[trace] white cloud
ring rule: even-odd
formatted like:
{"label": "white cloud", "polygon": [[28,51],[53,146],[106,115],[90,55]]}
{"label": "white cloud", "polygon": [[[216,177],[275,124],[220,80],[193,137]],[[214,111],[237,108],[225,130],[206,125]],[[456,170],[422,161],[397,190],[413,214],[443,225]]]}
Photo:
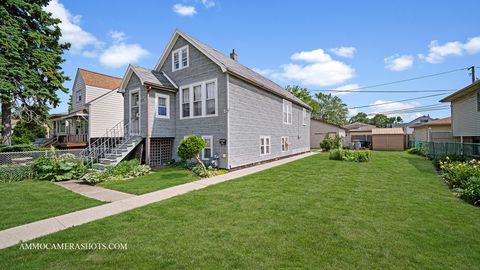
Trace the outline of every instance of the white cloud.
{"label": "white cloud", "polygon": [[211,8],[211,7],[215,6],[215,1],[211,0],[201,0],[202,4],[207,8]]}
{"label": "white cloud", "polygon": [[342,47],[344,46],[336,48],[332,48],[329,50],[338,56],[339,56],[347,58],[353,58],[354,55],[356,51],[356,48],[354,47]]}
{"label": "white cloud", "polygon": [[148,55],[148,51],[143,48],[138,44],[129,44],[125,43],[125,34],[122,32],[111,32],[110,35],[113,40],[113,44],[108,48],[101,53],[99,59],[101,63],[107,67],[116,68],[132,63],[136,62],[144,56]]}
{"label": "white cloud", "polygon": [[345,91],[349,91],[347,92],[334,92],[333,94],[338,96],[339,95],[344,95],[349,94],[353,92],[358,91],[358,87],[359,89],[361,86],[357,84],[348,84],[335,88],[334,90],[338,91],[342,90]]}
{"label": "white cloud", "polygon": [[175,4],[173,7],[173,11],[179,15],[182,16],[192,16],[196,14],[197,13],[195,7],[193,6],[188,6],[180,4]]}
{"label": "white cloud", "polygon": [[323,49],[315,49],[317,50],[309,51],[304,51],[296,53],[295,53],[291,56],[291,60],[298,61],[303,61],[316,63],[314,62],[327,62],[332,60],[333,59],[329,55],[325,53]]}
{"label": "white cloud", "polygon": [[298,63],[292,62],[280,66],[281,70],[277,71],[269,69],[255,69],[253,70],[262,75],[267,76],[273,79],[288,83],[293,83],[290,81],[295,81],[302,85],[318,87],[340,84],[350,79],[354,76],[355,70],[350,66],[342,62],[335,60],[322,49],[318,49],[310,51],[303,51],[295,53],[289,58],[293,61],[301,61],[306,63]]}
{"label": "white cloud", "polygon": [[53,16],[61,20],[61,22],[59,25],[63,36],[59,39],[63,42],[67,42],[71,44],[71,50],[74,52],[79,52],[87,46],[92,45],[98,47],[102,47],[102,42],[99,41],[95,36],[88,32],[83,30],[80,25],[81,16],[72,14],[57,0],[53,0],[43,9],[46,11],[52,13]]}
{"label": "white cloud", "polygon": [[475,54],[480,52],[480,36],[468,39],[468,41],[464,43],[457,41],[448,42],[443,44],[439,44],[437,40],[431,41],[429,47],[429,53],[426,55],[422,54],[418,54],[419,59],[432,64],[442,63],[447,57],[452,56],[461,56],[467,54]]}
{"label": "white cloud", "polygon": [[348,117],[352,117],[358,114],[359,113],[358,109],[350,109],[349,107],[348,112]]}
{"label": "white cloud", "polygon": [[396,54],[383,59],[385,63],[385,68],[390,70],[393,71],[402,71],[410,68],[413,66],[414,58],[413,56],[409,55],[400,55]]}

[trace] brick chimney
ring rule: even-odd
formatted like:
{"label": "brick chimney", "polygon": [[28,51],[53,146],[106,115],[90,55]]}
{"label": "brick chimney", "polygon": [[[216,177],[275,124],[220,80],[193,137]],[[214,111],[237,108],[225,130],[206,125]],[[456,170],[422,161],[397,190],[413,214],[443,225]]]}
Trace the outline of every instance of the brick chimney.
{"label": "brick chimney", "polygon": [[235,50],[234,48],[230,54],[230,58],[233,60],[237,61],[237,52],[236,54]]}

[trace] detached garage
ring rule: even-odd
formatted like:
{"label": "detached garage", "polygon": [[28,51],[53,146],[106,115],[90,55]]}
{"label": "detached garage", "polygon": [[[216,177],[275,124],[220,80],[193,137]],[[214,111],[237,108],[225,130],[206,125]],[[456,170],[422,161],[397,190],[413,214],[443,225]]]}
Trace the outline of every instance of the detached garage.
{"label": "detached garage", "polygon": [[403,128],[373,128],[372,131],[372,150],[392,150],[403,151],[405,148],[405,136]]}

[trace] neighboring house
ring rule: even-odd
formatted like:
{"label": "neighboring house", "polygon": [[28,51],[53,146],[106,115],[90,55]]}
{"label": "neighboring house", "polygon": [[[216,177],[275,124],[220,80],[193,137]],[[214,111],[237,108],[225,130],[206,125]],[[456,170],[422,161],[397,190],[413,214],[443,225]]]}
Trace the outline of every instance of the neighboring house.
{"label": "neighboring house", "polygon": [[95,140],[106,136],[106,132],[123,120],[123,96],[117,90],[122,80],[123,79],[82,69],[78,69],[73,86],[71,96],[71,106],[67,113],[53,114],[50,117],[50,123],[51,129],[49,132],[50,139],[44,145],[50,144],[60,148],[84,148],[91,142]]}
{"label": "neighboring house", "polygon": [[445,118],[432,120],[428,122],[414,127],[414,131],[410,139],[416,141],[435,142],[453,142],[459,139],[452,137],[451,117]]}
{"label": "neighboring house", "polygon": [[371,144],[372,140],[372,129],[377,127],[376,126],[364,123],[358,122],[357,122],[350,124],[342,126],[347,130],[347,135],[352,142],[356,141],[360,141],[365,142],[367,146]]}
{"label": "neighboring house", "polygon": [[[183,138],[193,134],[203,138],[207,144],[200,157],[207,163],[216,163],[219,167],[230,169],[306,152],[310,150],[310,107],[280,86],[238,62],[236,51],[232,52],[229,57],[178,30],[176,30],[154,69],[129,65],[119,90],[124,96],[124,117],[128,133],[125,140],[127,151],[123,151],[120,157],[107,155],[102,161],[103,166],[107,163],[115,164],[125,157],[137,145],[143,145],[146,163],[155,166],[166,164],[172,159],[178,159],[176,149]],[[120,152],[113,148],[110,152]]]}
{"label": "neighboring house", "polygon": [[477,81],[469,85],[440,100],[440,102],[451,102],[451,121],[453,136],[459,138],[460,142],[480,143],[480,81]]}
{"label": "neighboring house", "polygon": [[390,126],[393,128],[403,128],[405,132],[406,135],[410,135],[413,134],[414,128],[414,127],[428,122],[432,120],[434,120],[428,115],[426,116],[422,116],[418,117],[411,121],[406,123],[395,123]]}
{"label": "neighboring house", "polygon": [[340,126],[328,123],[321,120],[311,118],[310,123],[310,147],[313,148],[318,148],[320,147],[320,143],[328,133],[330,136],[334,136],[338,135],[343,138],[346,136],[346,129]]}
{"label": "neighboring house", "polygon": [[372,136],[372,150],[388,150],[403,151],[405,148],[405,134],[403,128],[374,128],[371,130]]}

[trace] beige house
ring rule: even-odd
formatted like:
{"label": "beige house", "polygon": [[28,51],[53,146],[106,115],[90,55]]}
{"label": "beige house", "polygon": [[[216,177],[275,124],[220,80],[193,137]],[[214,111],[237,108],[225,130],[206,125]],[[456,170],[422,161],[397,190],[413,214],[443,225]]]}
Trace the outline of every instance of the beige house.
{"label": "beige house", "polygon": [[451,126],[454,137],[458,137],[461,142],[465,142],[480,143],[480,81],[471,84],[440,100],[440,102],[451,102]]}
{"label": "beige house", "polygon": [[439,119],[433,120],[428,122],[414,127],[414,131],[411,138],[415,141],[436,142],[452,142],[458,140],[452,136],[451,117]]}
{"label": "beige house", "polygon": [[124,111],[122,94],[117,92],[122,80],[123,79],[82,69],[78,69],[72,89],[72,93],[71,106],[68,112],[50,115],[51,129],[49,132],[49,139],[44,145],[53,145],[60,148],[81,148],[86,147],[91,140],[104,137],[106,132],[123,120]]}
{"label": "beige house", "polygon": [[315,119],[311,119],[310,124],[310,147],[313,148],[318,148],[320,147],[320,143],[328,133],[331,137],[332,136],[338,135],[343,138],[346,136],[346,129],[340,126],[332,124],[319,120]]}

